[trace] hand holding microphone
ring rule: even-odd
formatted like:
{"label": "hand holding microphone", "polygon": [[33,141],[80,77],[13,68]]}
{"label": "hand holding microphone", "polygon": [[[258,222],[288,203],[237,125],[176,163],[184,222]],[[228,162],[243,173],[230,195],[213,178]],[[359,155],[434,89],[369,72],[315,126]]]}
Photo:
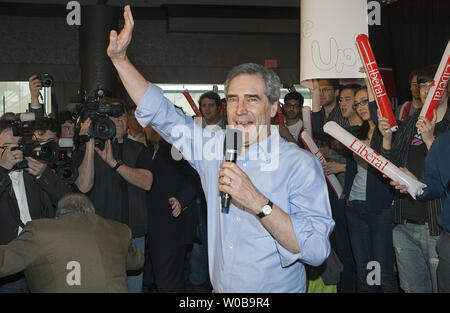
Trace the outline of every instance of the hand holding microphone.
{"label": "hand holding microphone", "polygon": [[[234,129],[227,129],[224,144],[224,148],[225,158],[226,162],[231,162],[236,163],[237,157],[239,152],[242,148],[242,132],[238,130]],[[222,208],[222,213],[228,214],[229,210],[230,203],[232,198],[229,193],[223,192],[221,196]],[[219,185],[231,186],[232,180],[231,176],[225,175],[221,176],[220,173],[226,174],[224,170],[219,172]]]}

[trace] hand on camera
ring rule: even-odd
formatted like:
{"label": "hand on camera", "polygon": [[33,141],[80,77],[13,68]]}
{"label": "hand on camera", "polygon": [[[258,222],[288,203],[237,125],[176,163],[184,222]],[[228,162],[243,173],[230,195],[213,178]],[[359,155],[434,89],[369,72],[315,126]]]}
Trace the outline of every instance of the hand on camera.
{"label": "hand on camera", "polygon": [[14,145],[10,145],[4,149],[1,153],[0,158],[0,166],[8,170],[10,170],[18,163],[22,162],[23,160],[23,154],[21,150],[10,150],[13,148],[19,146],[16,144],[12,144]]}
{"label": "hand on camera", "polygon": [[47,166],[47,164],[30,157],[28,157],[24,158],[28,161],[28,167],[27,169],[28,173],[36,177],[38,177],[42,175],[45,170]]}
{"label": "hand on camera", "polygon": [[115,166],[117,162],[113,155],[112,150],[111,140],[108,139],[105,143],[105,146],[103,150],[98,149],[100,148],[95,147],[95,150],[105,163],[107,163],[111,168],[115,167]]}

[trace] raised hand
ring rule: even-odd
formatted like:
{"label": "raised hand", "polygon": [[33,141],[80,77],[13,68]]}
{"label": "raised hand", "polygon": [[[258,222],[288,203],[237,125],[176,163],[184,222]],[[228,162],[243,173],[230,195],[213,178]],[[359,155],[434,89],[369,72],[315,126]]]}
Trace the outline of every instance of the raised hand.
{"label": "raised hand", "polygon": [[108,55],[112,61],[117,60],[121,60],[126,58],[126,51],[131,41],[133,28],[134,28],[134,21],[131,10],[129,5],[126,5],[124,9],[124,15],[123,13],[125,23],[123,28],[119,34],[114,30],[111,30],[110,35],[110,41],[107,50]]}
{"label": "raised hand", "polygon": [[437,110],[434,110],[434,114],[433,119],[431,122],[426,118],[422,116],[419,116],[417,123],[416,121],[416,126],[418,130],[421,134],[422,139],[425,143],[426,145],[429,150],[435,138],[434,137],[434,130],[436,122],[437,116]]}

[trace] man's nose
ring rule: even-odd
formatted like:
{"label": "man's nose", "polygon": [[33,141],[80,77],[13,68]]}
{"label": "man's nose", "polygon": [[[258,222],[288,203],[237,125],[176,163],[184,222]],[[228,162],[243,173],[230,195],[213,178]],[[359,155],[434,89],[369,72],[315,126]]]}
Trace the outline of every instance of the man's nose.
{"label": "man's nose", "polygon": [[243,115],[247,114],[248,110],[247,112],[247,104],[245,100],[241,100],[238,102],[237,113],[239,115]]}

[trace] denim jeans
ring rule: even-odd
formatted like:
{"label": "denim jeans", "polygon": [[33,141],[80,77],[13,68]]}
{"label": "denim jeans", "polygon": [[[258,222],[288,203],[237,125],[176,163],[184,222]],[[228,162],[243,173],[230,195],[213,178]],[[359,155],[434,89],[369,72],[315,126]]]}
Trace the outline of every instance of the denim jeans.
{"label": "denim jeans", "polygon": [[[131,293],[142,293],[143,283],[143,271],[141,270],[139,271],[131,271],[127,272],[127,282],[128,292]],[[142,237],[137,237],[132,239],[133,244],[137,246],[136,247],[140,249],[143,254],[145,250],[145,236]]]}
{"label": "denim jeans", "polygon": [[202,243],[194,243],[192,248],[190,260],[190,269],[189,280],[192,284],[197,285],[201,285],[209,281],[208,255],[207,234],[207,220],[205,203],[199,195],[195,201],[195,209],[198,217],[197,226],[198,237],[199,237]]}
{"label": "denim jeans", "polygon": [[[357,289],[359,293],[374,292],[394,293],[398,292],[398,284],[394,269],[394,257],[392,233],[393,224],[392,221],[392,209],[386,209],[375,212],[370,211],[367,206],[365,201],[351,201],[349,206],[346,207],[346,215],[350,239],[357,270]],[[379,285],[368,285],[368,276],[372,274],[374,268],[370,267],[367,270],[368,264],[372,261],[378,262],[380,270],[380,278]]]}
{"label": "denim jeans", "polygon": [[31,291],[29,291],[27,283],[23,275],[23,271],[19,273],[5,277],[0,279],[0,293],[28,293]]}
{"label": "denim jeans", "polygon": [[436,272],[438,264],[438,258],[436,250],[436,245],[438,236],[430,236],[428,225],[418,225],[410,223],[396,225],[393,231],[393,238],[400,281],[400,287],[407,293],[426,293],[437,292],[437,283]]}

